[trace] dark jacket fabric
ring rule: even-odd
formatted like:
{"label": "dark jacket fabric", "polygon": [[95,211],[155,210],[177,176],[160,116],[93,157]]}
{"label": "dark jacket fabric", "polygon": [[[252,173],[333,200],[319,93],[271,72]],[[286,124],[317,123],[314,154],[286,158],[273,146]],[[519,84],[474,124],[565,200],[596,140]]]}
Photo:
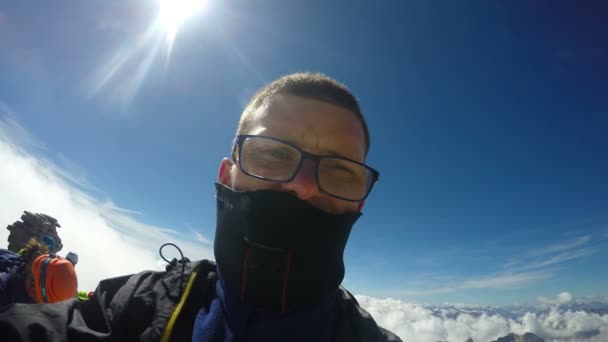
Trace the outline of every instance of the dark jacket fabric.
{"label": "dark jacket fabric", "polygon": [[282,314],[266,312],[246,303],[242,303],[238,295],[227,290],[222,274],[218,271],[213,300],[210,306],[201,308],[195,322],[193,342],[217,341],[222,342],[235,342],[239,341],[262,342],[279,341],[302,342],[331,342],[338,295],[338,289],[321,303],[309,309],[287,314]]}
{"label": "dark jacket fabric", "polygon": [[25,265],[23,260],[19,254],[6,249],[0,249],[0,306],[16,303],[33,303],[34,301],[27,292],[25,284]]}
{"label": "dark jacket fabric", "polygon": [[2,306],[14,303],[34,303],[34,301],[27,292],[25,285],[25,280],[23,274],[22,269],[16,267],[4,272],[0,272],[0,306]]}
{"label": "dark jacket fabric", "polygon": [[[135,275],[108,279],[101,281],[91,299],[84,301],[74,299],[52,304],[14,304],[0,307],[0,333],[3,341],[184,341],[192,341],[196,318],[203,308],[210,307],[215,296],[216,265],[212,262],[205,260],[172,265],[164,272],[145,271]],[[344,289],[340,287],[334,313],[332,341],[366,342],[401,341],[395,335],[379,327],[368,313],[361,309],[353,296]]]}

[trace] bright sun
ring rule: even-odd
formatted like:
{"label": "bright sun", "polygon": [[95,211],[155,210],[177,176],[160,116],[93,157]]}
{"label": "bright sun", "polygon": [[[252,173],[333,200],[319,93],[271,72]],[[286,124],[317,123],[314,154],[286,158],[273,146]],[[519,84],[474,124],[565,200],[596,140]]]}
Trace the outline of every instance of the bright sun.
{"label": "bright sun", "polygon": [[179,28],[186,20],[200,12],[205,8],[206,0],[158,0],[159,8],[159,23],[166,32],[169,43],[172,44],[172,43]]}

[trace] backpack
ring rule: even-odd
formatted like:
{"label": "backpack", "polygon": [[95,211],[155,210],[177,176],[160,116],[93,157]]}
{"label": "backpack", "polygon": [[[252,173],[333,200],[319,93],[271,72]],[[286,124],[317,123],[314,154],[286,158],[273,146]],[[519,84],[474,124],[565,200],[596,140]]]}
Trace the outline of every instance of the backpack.
{"label": "backpack", "polygon": [[0,249],[0,306],[2,306],[17,302],[30,302],[22,300],[26,294],[25,289],[15,291],[15,289],[11,284],[11,279],[20,279],[24,263],[22,257],[16,253],[6,249]]}
{"label": "backpack", "polygon": [[18,254],[9,250],[5,249],[0,249],[0,272],[9,272],[12,268],[18,267],[22,265],[23,261],[22,257]]}

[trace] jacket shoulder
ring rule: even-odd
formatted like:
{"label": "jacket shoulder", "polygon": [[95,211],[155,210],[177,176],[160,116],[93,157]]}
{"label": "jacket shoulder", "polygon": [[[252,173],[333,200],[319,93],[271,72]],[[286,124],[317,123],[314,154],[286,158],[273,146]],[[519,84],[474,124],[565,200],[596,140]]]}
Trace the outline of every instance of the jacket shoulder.
{"label": "jacket shoulder", "polygon": [[166,271],[145,271],[129,276],[107,279],[99,283],[94,296],[102,302],[102,306],[106,308],[105,313],[109,323],[113,338],[118,336],[130,340],[155,340],[160,339],[178,303],[191,276],[196,273],[205,273],[215,268],[215,264],[207,260],[201,260],[172,266],[168,266]]}
{"label": "jacket shoulder", "polygon": [[353,295],[343,287],[339,288],[337,331],[337,341],[354,341],[395,342],[402,342],[400,338],[391,332],[381,327],[379,327],[371,315],[361,307]]}

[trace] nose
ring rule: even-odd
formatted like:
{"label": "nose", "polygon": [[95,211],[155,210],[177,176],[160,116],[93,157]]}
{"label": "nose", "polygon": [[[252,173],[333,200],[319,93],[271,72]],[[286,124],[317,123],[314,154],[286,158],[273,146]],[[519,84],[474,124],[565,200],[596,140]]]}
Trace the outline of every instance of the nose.
{"label": "nose", "polygon": [[281,184],[283,190],[295,193],[298,198],[302,200],[310,200],[319,194],[315,173],[315,162],[311,160],[305,159],[294,177],[290,182]]}

